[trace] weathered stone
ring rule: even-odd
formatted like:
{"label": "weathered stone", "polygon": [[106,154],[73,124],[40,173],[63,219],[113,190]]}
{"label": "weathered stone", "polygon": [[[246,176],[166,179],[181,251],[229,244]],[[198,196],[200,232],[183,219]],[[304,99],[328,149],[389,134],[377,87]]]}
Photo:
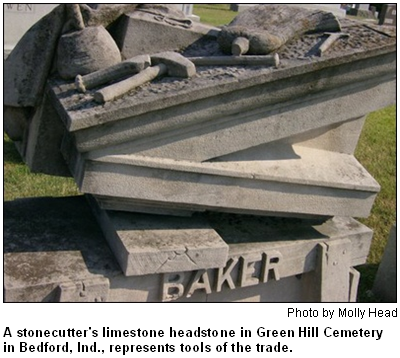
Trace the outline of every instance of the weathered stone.
{"label": "weathered stone", "polygon": [[[69,111],[70,101],[80,101],[75,95],[68,96],[68,87],[58,93],[59,100],[66,114],[66,124],[74,134],[79,152],[98,151],[97,155],[136,153],[140,152],[144,155],[203,161],[262,144],[345,122],[391,104],[395,101],[395,81],[396,57],[394,53],[342,63],[338,66],[329,67],[330,60],[310,64],[305,61],[293,68],[284,64],[281,68],[245,72],[239,78],[229,77],[218,85],[218,81],[206,82],[202,77],[202,70],[198,68],[196,76],[192,78],[191,85],[175,91],[169,90],[170,86],[164,85],[165,89],[157,95],[141,97],[142,91],[138,91],[137,96],[125,96],[123,101],[116,101],[106,108],[92,107]],[[363,103],[359,107],[351,103]]]}
{"label": "weathered stone", "polygon": [[248,54],[257,55],[264,55],[272,52],[282,47],[285,43],[306,33],[330,31],[340,31],[340,24],[336,18],[332,13],[318,10],[311,10],[296,6],[276,5],[258,5],[250,8],[242,12],[227,26],[223,27],[218,39],[221,48],[225,53],[232,54],[232,45],[236,38],[240,37],[247,38],[249,42]]}
{"label": "weathered stone", "polygon": [[106,302],[108,297],[109,289],[109,280],[104,277],[97,277],[76,282],[61,283],[58,288],[59,288],[59,302]]}
{"label": "weathered stone", "polygon": [[84,21],[86,26],[102,26],[107,27],[115,22],[121,15],[135,11],[139,4],[103,4],[79,4]]}
{"label": "weathered stone", "polygon": [[[235,152],[250,150],[255,147],[280,140],[290,142],[297,141],[296,136],[310,138],[317,133],[325,133],[325,137],[321,137],[321,150],[332,143],[331,138],[338,139],[336,146],[339,152],[346,151],[344,146],[358,143],[354,141],[361,133],[362,126],[353,126],[357,131],[352,132],[353,140],[347,142],[330,133],[332,129],[350,122],[379,108],[392,104],[395,96],[394,81],[374,86],[370,89],[351,93],[353,85],[341,87],[341,91],[328,91],[315,95],[312,102],[305,106],[304,103],[300,103],[297,96],[285,102],[233,114],[222,115],[215,118],[208,108],[200,106],[200,103],[191,106],[199,108],[194,115],[185,116],[185,111],[189,111],[190,105],[169,109],[162,112],[164,121],[158,124],[160,131],[156,134],[154,126],[138,127],[137,123],[149,119],[149,115],[133,117],[128,121],[122,121],[111,127],[101,127],[91,131],[76,132],[77,146],[82,151],[91,150],[90,157],[96,157],[109,154],[131,153],[154,157],[198,161],[208,161]],[[185,121],[188,125],[177,128],[175,125],[177,120]],[[105,148],[101,148],[103,140],[108,140],[109,145]],[[214,108],[229,111],[228,105]],[[112,145],[110,143],[118,143],[124,137],[124,143]],[[354,106],[353,103],[363,103],[363,106]],[[196,122],[197,118],[202,119],[201,123]]]}
{"label": "weathered stone", "polygon": [[382,259],[380,263],[378,271],[374,281],[373,292],[379,299],[385,302],[397,302],[397,270],[396,263],[397,241],[397,226],[393,224],[388,241],[386,245]]}
{"label": "weathered stone", "polygon": [[57,68],[61,77],[65,79],[73,79],[78,75],[85,75],[116,64],[121,61],[121,55],[117,46],[113,39],[106,29],[101,25],[96,27],[88,27],[81,30],[62,35],[59,41],[57,53]]}
{"label": "weathered stone", "polygon": [[4,105],[18,107],[35,107],[40,102],[45,84],[49,76],[58,39],[65,21],[64,5],[60,5],[34,25],[27,31],[4,62],[4,73],[3,84],[5,89],[3,99]]}
{"label": "weathered stone", "polygon": [[196,68],[192,62],[176,52],[168,51],[167,52],[163,52],[151,55],[151,61],[152,65],[165,64],[168,69],[168,75],[172,77],[190,78],[196,74]]}
{"label": "weathered stone", "polygon": [[132,214],[102,210],[98,208],[97,203],[92,200],[92,206],[103,232],[119,263],[123,272],[127,276],[133,276],[157,273],[180,271],[189,271],[219,267],[225,265],[228,254],[228,246],[214,230],[203,219],[187,218],[139,214]]}
{"label": "weathered stone", "polygon": [[[113,198],[114,210],[120,210],[117,203],[120,199],[134,206],[136,200],[155,206],[196,211],[212,210],[263,215],[305,215],[328,216],[339,215],[361,217],[367,217],[380,186],[351,155],[297,146],[276,146],[262,152],[262,159],[248,155],[220,161],[200,163],[129,155],[117,155],[88,160],[75,172],[83,174],[75,180],[81,184],[81,191],[98,196]],[[113,182],[112,186],[105,184]]]}
{"label": "weathered stone", "polygon": [[4,272],[7,277],[4,282],[5,288],[5,300],[17,302],[59,301],[59,284],[74,283],[101,277],[109,277],[120,274],[119,267],[85,201],[83,197],[22,199],[7,203],[7,223],[4,227],[4,236],[11,239],[4,246]]}
{"label": "weathered stone", "polygon": [[107,83],[111,81],[119,80],[125,76],[135,74],[145,69],[151,65],[151,60],[149,55],[140,55],[127,60],[121,62],[113,66],[100,70],[94,72],[90,74],[84,76],[78,75],[75,79],[75,83],[77,90],[84,93],[88,90]]}
{"label": "weathered stone", "polygon": [[[335,218],[329,221],[269,218],[211,213],[203,216],[229,245],[229,256],[226,267],[213,269],[127,277],[122,274],[83,197],[67,198],[47,198],[25,199],[5,203],[4,218],[4,284],[5,302],[57,301],[61,298],[80,301],[86,297],[76,298],[75,294],[87,283],[89,297],[96,292],[104,296],[107,280],[109,281],[108,301],[122,302],[161,301],[165,292],[172,297],[163,298],[194,302],[205,301],[257,301],[268,302],[301,301],[305,293],[310,297],[319,286],[306,285],[302,277],[316,270],[318,257],[317,246],[324,243],[329,245],[345,239],[350,241],[350,265],[360,265],[366,261],[372,236],[371,230],[349,218]],[[206,273],[210,287],[195,280]],[[267,263],[269,273],[267,282],[259,282],[262,277],[266,278],[265,272],[260,271]],[[65,288],[64,295],[60,296],[60,285]]]}
{"label": "weathered stone", "polygon": [[152,66],[145,69],[134,75],[116,83],[101,89],[94,93],[95,102],[102,103],[114,100],[124,95],[142,85],[162,76],[167,75],[174,77],[188,78],[193,76],[197,73],[193,63],[178,53],[170,52],[163,52],[151,56],[151,62]]}
{"label": "weathered stone", "polygon": [[113,37],[115,38],[124,58],[129,58],[137,55],[146,54],[150,54],[165,51],[175,51],[183,49],[191,45],[205,36],[216,37],[219,32],[217,28],[194,22],[186,17],[180,12],[181,16],[177,18],[175,14],[178,10],[174,9],[171,16],[170,9],[160,12],[151,8],[144,8],[122,16],[117,26],[113,30]]}

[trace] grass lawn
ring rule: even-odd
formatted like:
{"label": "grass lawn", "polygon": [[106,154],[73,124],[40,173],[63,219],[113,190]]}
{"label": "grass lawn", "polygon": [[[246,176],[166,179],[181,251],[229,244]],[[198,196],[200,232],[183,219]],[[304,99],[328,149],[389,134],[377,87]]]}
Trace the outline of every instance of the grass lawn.
{"label": "grass lawn", "polygon": [[201,22],[204,23],[215,26],[218,26],[228,24],[238,13],[230,10],[230,4],[194,4],[193,14],[200,16]]}
{"label": "grass lawn", "polygon": [[[359,220],[374,231],[374,236],[367,264],[358,269],[361,271],[361,282],[359,292],[359,301],[374,301],[367,293],[372,288],[373,280],[390,232],[391,226],[396,222],[396,106],[392,106],[370,114],[367,118],[355,155],[360,162],[381,185],[381,191],[378,195],[370,216],[366,219]],[[22,162],[13,144],[5,134],[4,137],[4,200],[11,200],[24,197],[47,196],[67,196],[79,194],[74,181],[70,178],[62,178],[30,173],[29,169]],[[228,4],[211,5],[201,4],[195,4],[194,13],[200,16],[202,21],[216,26],[229,23],[237,13],[230,11]]]}

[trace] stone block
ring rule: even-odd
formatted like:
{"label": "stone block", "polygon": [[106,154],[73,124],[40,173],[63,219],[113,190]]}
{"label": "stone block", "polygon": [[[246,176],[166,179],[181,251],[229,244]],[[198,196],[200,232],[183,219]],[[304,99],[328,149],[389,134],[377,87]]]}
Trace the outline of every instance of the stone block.
{"label": "stone block", "polygon": [[[351,62],[332,68],[324,68],[314,71],[308,65],[300,66],[306,72],[298,74],[299,67],[270,70],[263,70],[255,83],[254,73],[243,75],[239,80],[231,78],[221,86],[214,82],[207,82],[208,86],[199,88],[195,83],[200,80],[201,69],[191,81],[191,86],[175,92],[165,91],[156,96],[138,101],[133,97],[127,97],[121,102],[109,104],[105,109],[98,107],[68,110],[71,106],[70,101],[80,101],[68,87],[53,87],[60,109],[60,115],[66,120],[66,125],[73,134],[78,152],[94,152],[93,156],[140,153],[147,156],[203,161],[270,142],[321,129],[329,130],[329,126],[335,126],[362,116],[393,103],[395,99],[395,88],[394,74],[396,58],[392,53],[356,63]],[[274,73],[281,76],[278,82],[274,79]],[[353,103],[363,103],[354,107]]]}
{"label": "stone block", "polygon": [[108,209],[121,210],[117,203],[121,200],[126,204],[130,202],[133,212],[136,200],[154,207],[194,211],[203,211],[208,210],[262,215],[293,216],[299,215],[324,216],[332,216],[336,215],[362,217],[368,216],[379,186],[352,155],[343,154],[298,146],[270,146],[267,150],[248,152],[243,156],[227,156],[221,161],[199,163],[128,155],[110,156],[82,162],[82,168],[76,171],[83,175],[75,180],[81,184],[80,188],[83,192],[95,195],[102,206],[102,197],[112,199],[112,203],[108,202]]}
{"label": "stone block", "polygon": [[397,302],[397,262],[396,258],[397,246],[397,228],[396,223],[391,229],[389,238],[375,279],[373,289],[373,293],[380,299],[385,302]]}
{"label": "stone block", "polygon": [[123,15],[119,22],[118,27],[114,30],[113,34],[124,58],[128,58],[143,54],[151,54],[164,51],[179,51],[191,45],[205,36],[210,36],[214,37],[220,32],[217,28],[192,21],[188,18],[183,17],[178,19],[171,17],[167,13],[163,15],[158,14],[150,9],[140,9],[137,11]]}
{"label": "stone block", "polygon": [[[308,292],[308,298],[312,297],[311,292],[320,289],[320,283],[309,285],[303,277],[317,269],[318,257],[318,245],[339,245],[344,241],[349,242],[349,265],[353,266],[365,263],[372,237],[372,231],[350,218],[334,218],[327,221],[321,220],[288,219],[212,213],[205,214],[203,218],[223,239],[229,246],[229,255],[225,266],[201,270],[126,277],[121,271],[83,196],[67,198],[41,198],[16,200],[4,203],[4,297],[6,302],[69,301],[75,302],[93,300],[116,302],[160,302],[164,299],[193,302],[229,302],[233,301],[292,302],[304,301],[304,291]],[[163,298],[163,293],[172,296]],[[349,266],[347,273],[353,270]]]}
{"label": "stone block", "polygon": [[4,227],[4,236],[7,242],[4,246],[4,273],[5,301],[17,302],[60,301],[60,284],[67,285],[74,285],[99,279],[104,283],[104,279],[120,273],[120,269],[111,252],[96,221],[82,196],[58,198],[21,199],[6,203],[7,211],[7,222]]}
{"label": "stone block", "polygon": [[225,266],[228,254],[228,246],[214,230],[207,223],[203,218],[179,218],[175,217],[127,213],[103,210],[98,207],[95,201],[91,200],[92,207],[108,242],[114,253],[120,265],[123,272],[126,276],[134,276],[158,273],[180,271],[190,271]]}

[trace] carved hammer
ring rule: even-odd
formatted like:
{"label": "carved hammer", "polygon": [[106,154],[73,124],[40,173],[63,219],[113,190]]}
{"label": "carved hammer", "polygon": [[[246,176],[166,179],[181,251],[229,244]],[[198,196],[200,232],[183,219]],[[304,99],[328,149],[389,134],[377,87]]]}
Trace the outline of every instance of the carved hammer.
{"label": "carved hammer", "polygon": [[328,37],[321,45],[318,50],[318,55],[320,56],[330,48],[338,39],[343,38],[348,38],[349,36],[349,34],[344,33],[340,32],[334,33],[327,32],[323,34],[328,36]]}
{"label": "carved hammer", "polygon": [[103,103],[117,98],[145,83],[149,82],[156,78],[166,74],[172,77],[188,78],[193,76],[196,72],[195,66],[191,61],[179,54],[174,52],[165,52],[157,54],[151,56],[151,62],[152,66],[129,78],[95,92],[94,96],[94,100],[99,103]]}
{"label": "carved hammer", "polygon": [[119,79],[128,75],[132,75],[138,73],[151,65],[151,60],[149,55],[139,55],[104,69],[102,69],[86,75],[85,76],[77,75],[75,79],[75,85],[78,91],[83,92],[83,94],[87,90],[93,88],[111,81]]}

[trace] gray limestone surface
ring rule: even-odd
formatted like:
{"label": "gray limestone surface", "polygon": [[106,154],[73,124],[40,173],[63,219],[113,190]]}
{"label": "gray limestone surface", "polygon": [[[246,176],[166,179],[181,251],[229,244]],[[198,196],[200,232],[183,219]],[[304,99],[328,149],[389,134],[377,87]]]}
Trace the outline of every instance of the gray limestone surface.
{"label": "gray limestone surface", "polygon": [[91,200],[91,204],[101,227],[125,275],[131,276],[179,271],[189,271],[220,267],[225,265],[228,255],[228,246],[203,218],[182,218],[167,216],[123,213],[114,211],[104,211],[97,207],[97,203]]}
{"label": "gray limestone surface", "polygon": [[[340,21],[341,29],[350,36],[339,40],[319,57],[318,50],[325,38],[319,34],[307,34],[291,39],[286,32],[281,34],[285,44],[279,48],[280,66],[191,66],[185,79],[169,76],[154,79],[106,103],[95,103],[93,96],[102,84],[80,94],[72,81],[61,80],[56,73],[49,79],[44,97],[43,88],[53,62],[54,47],[61,32],[67,32],[71,23],[65,23],[61,6],[40,23],[38,32],[28,32],[23,43],[30,55],[40,51],[39,39],[49,43],[39,58],[38,73],[32,74],[34,63],[25,62],[17,45],[13,63],[5,61],[11,72],[4,79],[12,90],[7,92],[5,118],[6,126],[32,170],[59,175],[65,174],[65,162],[83,193],[93,194],[100,232],[83,198],[21,200],[5,204],[5,297],[6,301],[249,301],[354,301],[359,275],[352,267],[366,261],[372,232],[349,217],[367,217],[380,187],[357,161],[353,154],[366,114],[395,102],[396,60],[396,34],[347,20]],[[133,57],[128,52],[135,39],[147,43],[147,47],[133,46],[157,61],[153,53],[171,49],[172,44],[186,57],[222,55],[215,36],[220,31],[195,24],[160,7],[142,5],[140,11],[125,15],[114,27],[124,56]],[[113,9],[82,5],[85,23],[102,25],[128,9],[120,4]],[[40,31],[54,25],[54,36],[44,36]],[[16,73],[16,65],[29,67],[19,77]],[[166,40],[160,42],[161,29],[167,29]],[[187,215],[182,218],[165,215]],[[17,121],[9,122],[16,113]]]}
{"label": "gray limestone surface", "polygon": [[[299,301],[314,297],[312,292],[319,289],[319,284],[307,286],[301,277],[314,274],[319,259],[317,247],[318,243],[340,244],[341,240],[350,241],[350,265],[358,265],[364,263],[368,254],[372,231],[350,218],[335,218],[330,221],[257,217],[238,215],[209,213],[202,217],[213,227],[229,246],[229,256],[226,269],[211,269],[127,277],[123,275],[83,196],[66,198],[46,198],[22,199],[5,203],[4,220],[4,281],[5,302],[69,301],[76,302],[86,297],[88,301],[102,300],[120,302],[159,301],[171,294],[181,292],[172,288],[187,287],[178,300],[191,302],[210,301],[224,302],[229,301]],[[270,258],[269,267],[273,275],[264,283],[260,281],[262,275],[260,270],[263,266],[261,258],[264,253]],[[210,287],[192,279],[202,276],[210,280]]]}
{"label": "gray limestone surface", "polygon": [[117,45],[107,30],[102,26],[88,27],[81,30],[65,34],[61,36],[58,42],[57,55],[57,66],[58,72],[63,79],[68,80],[74,79],[78,75],[85,75],[111,66],[121,62],[121,55]]}
{"label": "gray limestone surface", "polygon": [[83,176],[76,179],[82,191],[93,195],[112,198],[116,210],[122,210],[117,201],[131,202],[134,210],[136,199],[155,207],[193,211],[215,210],[264,215],[301,215],[332,216],[336,215],[360,217],[367,217],[380,186],[351,155],[337,153],[303,147],[286,148],[278,146],[275,157],[280,154],[285,155],[280,159],[268,160],[267,154],[274,158],[273,147],[260,161],[249,158],[240,158],[233,160],[200,163],[129,155],[108,156],[84,162],[83,167],[77,170]]}
{"label": "gray limestone surface", "polygon": [[141,7],[137,11],[123,15],[118,24],[112,31],[112,35],[116,40],[124,58],[128,58],[142,54],[150,54],[163,51],[179,51],[198,41],[205,36],[211,38],[219,34],[219,29],[198,23],[186,18],[182,12],[167,6],[163,6],[164,10],[152,8],[150,4],[147,8]]}

